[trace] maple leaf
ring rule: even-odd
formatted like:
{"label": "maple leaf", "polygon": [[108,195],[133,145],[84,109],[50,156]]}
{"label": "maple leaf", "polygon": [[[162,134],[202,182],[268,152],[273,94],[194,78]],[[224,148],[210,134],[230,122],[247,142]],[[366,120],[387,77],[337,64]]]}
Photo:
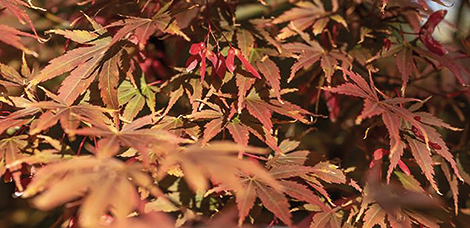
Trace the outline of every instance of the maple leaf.
{"label": "maple leaf", "polygon": [[200,100],[202,100],[203,88],[202,83],[196,78],[191,78],[183,85],[185,85],[184,89],[192,106],[192,112],[190,113],[196,113],[198,110],[201,104]]}
{"label": "maple leaf", "polygon": [[36,107],[41,108],[46,110],[32,125],[29,133],[33,135],[45,130],[55,125],[59,121],[64,131],[71,136],[74,136],[74,131],[79,127],[81,120],[87,120],[97,118],[106,118],[103,113],[112,113],[113,111],[104,109],[104,108],[98,106],[94,106],[86,103],[77,105],[69,106],[63,103],[39,102],[30,105],[30,107]]}
{"label": "maple leaf", "polygon": [[281,45],[281,41],[278,40],[273,37],[274,34],[271,33],[271,29],[275,27],[271,22],[269,19],[264,19],[259,18],[255,19],[251,19],[250,21],[256,30],[258,34],[262,36],[265,40],[266,41],[277,49],[278,53],[282,53],[285,51],[284,50]]}
{"label": "maple leaf", "polygon": [[[40,10],[44,11],[46,10],[35,6],[29,0],[28,3],[27,3],[21,0],[0,0],[0,5],[2,5],[11,13],[23,24],[27,23],[32,30],[36,37],[38,41],[42,42],[45,39],[41,39],[38,35],[31,19],[24,9],[21,8],[24,7],[28,7],[28,8]],[[3,35],[2,38],[6,38]]]}
{"label": "maple leaf", "polygon": [[246,108],[249,113],[260,121],[263,126],[268,132],[272,132],[273,125],[271,120],[271,116],[273,111],[270,104],[263,101],[255,91],[253,88],[245,100]]}
{"label": "maple leaf", "polygon": [[421,168],[434,189],[437,189],[437,186],[433,178],[434,175],[433,164],[430,151],[427,149],[425,144],[420,142],[416,140],[414,140],[409,137],[405,137],[409,145],[414,158],[416,159],[416,161],[420,167]]}
{"label": "maple leaf", "polygon": [[[0,63],[0,75],[3,77],[0,80],[0,85],[7,87],[21,87],[23,91],[22,96],[18,97],[11,97],[7,96],[2,102],[9,103],[9,105],[20,107],[24,105],[20,104],[14,104],[21,102],[22,104],[31,102],[28,100],[34,100],[38,99],[35,96],[34,91],[28,88],[29,82],[33,75],[34,75],[34,71],[30,69],[26,60],[25,53],[23,53],[22,60],[21,68],[19,73],[15,68],[8,65],[3,65],[5,64]],[[23,97],[29,98],[25,100]]]}
{"label": "maple leaf", "polygon": [[266,79],[269,84],[273,89],[275,94],[279,101],[280,100],[281,100],[280,90],[281,92],[280,83],[280,71],[275,62],[271,60],[268,56],[261,58],[261,60],[257,61],[256,62],[256,66]]}
{"label": "maple leaf", "polygon": [[[191,140],[184,140],[164,130],[142,128],[152,123],[155,117],[153,115],[149,115],[134,120],[132,123],[125,124],[121,127],[117,126],[109,119],[88,119],[87,122],[91,124],[91,127],[82,128],[75,130],[75,134],[81,135],[96,136],[102,137],[98,143],[103,145],[105,148],[113,148],[108,150],[102,150],[110,152],[117,153],[120,146],[125,147],[131,147],[140,152],[143,157],[143,161],[148,164],[150,160],[149,150],[155,146],[159,146],[163,149],[166,145],[167,149],[172,148],[178,143],[191,142]],[[100,154],[97,156],[107,157],[114,156],[115,154]],[[158,154],[164,152],[160,151],[152,150],[152,153]]]}
{"label": "maple leaf", "polygon": [[[239,120],[235,118],[231,122],[227,124],[227,128],[236,143],[242,146],[248,146],[249,136],[249,131],[247,126],[242,124],[241,124]],[[241,158],[243,157],[244,151],[240,149],[238,157]]]}
{"label": "maple leaf", "polygon": [[402,80],[403,82],[401,90],[403,96],[405,93],[406,88],[410,77],[415,70],[416,72],[416,66],[413,59],[412,49],[407,46],[408,45],[403,45],[403,47],[400,52],[399,51],[395,58],[397,65],[398,70],[402,76]]}
{"label": "maple leaf", "polygon": [[[212,63],[215,69],[219,64],[219,59],[212,51],[212,50],[207,49],[207,48],[204,42],[199,42],[201,43],[196,43],[191,45],[189,52],[192,56],[187,60],[186,66],[186,70],[189,71],[193,70],[196,66],[199,61],[201,62],[200,69],[201,81],[204,81],[205,73],[206,73],[207,61],[206,59],[209,59]],[[224,76],[225,74],[225,69],[223,72]]]}
{"label": "maple leaf", "polygon": [[[431,115],[431,114],[423,112],[414,112],[415,119],[419,120],[419,122],[423,123],[424,133],[418,133],[415,129],[413,133],[416,138],[412,140],[418,141],[418,137],[421,141],[423,137],[422,134],[427,134],[429,137],[429,146],[427,149],[431,148],[433,152],[437,153],[445,159],[451,166],[454,171],[454,174],[460,179],[462,179],[456,163],[444,140],[443,140],[441,136],[434,127],[440,127],[455,131],[460,131],[462,130],[451,126],[440,119]],[[415,142],[419,145],[423,141]],[[420,149],[418,146],[414,149]]]}
{"label": "maple leaf", "polygon": [[26,124],[31,121],[32,116],[41,111],[41,109],[37,107],[28,107],[29,104],[34,103],[26,98],[18,97],[7,97],[9,99],[1,102],[10,103],[16,107],[21,109],[14,112],[2,119],[0,119],[0,133],[2,133],[6,130],[14,127],[18,127]]}
{"label": "maple leaf", "polygon": [[261,179],[247,175],[244,175],[245,180],[243,183],[243,187],[244,191],[237,191],[236,196],[237,206],[239,210],[239,218],[238,222],[240,226],[241,225],[251,209],[257,196],[261,201],[265,207],[276,215],[282,221],[289,226],[293,225],[292,224],[288,201],[283,192],[277,189],[271,187]]}
{"label": "maple leaf", "polygon": [[385,221],[385,216],[386,214],[384,210],[377,204],[373,204],[367,211],[365,214],[364,221],[364,227],[367,228],[373,228],[376,224],[380,226],[381,228],[385,228],[386,226],[384,219]]}
{"label": "maple leaf", "polygon": [[[226,120],[227,116],[222,110],[216,108],[216,110],[212,110],[208,109],[192,114],[191,117],[198,119],[210,119],[210,121],[205,124],[205,128],[202,140],[203,145],[213,138],[225,128],[227,128],[229,133],[230,133],[235,141],[236,142],[241,145],[247,145],[249,140],[249,134],[250,132],[268,145],[274,150],[279,151],[276,144],[275,140],[269,132],[258,129],[255,130],[254,127],[249,124],[245,123],[244,117],[242,122],[238,115],[230,120],[231,121]],[[243,157],[244,151],[240,149],[239,154],[239,158]],[[234,109],[232,109],[231,113],[234,113]]]}
{"label": "maple leaf", "polygon": [[103,119],[107,118],[103,113],[112,113],[115,111],[86,103],[82,103],[77,105],[67,105],[64,100],[41,87],[45,92],[47,96],[51,97],[54,101],[48,101],[32,102],[25,104],[25,107],[33,110],[38,109],[48,110],[32,123],[29,134],[33,135],[45,130],[55,125],[59,120],[62,127],[66,133],[73,137],[74,136],[74,132],[79,126],[82,120],[97,119]]}
{"label": "maple leaf", "polygon": [[205,125],[204,135],[203,136],[203,143],[207,143],[208,141],[214,137],[220,132],[223,130],[223,126],[224,120],[223,118],[217,118],[213,119]]}
{"label": "maple leaf", "polygon": [[328,183],[344,183],[346,182],[346,178],[343,172],[336,165],[326,162],[320,162],[313,167],[312,174],[322,180]]}
{"label": "maple leaf", "polygon": [[[17,161],[23,158],[24,156],[21,151],[23,149],[28,145],[28,142],[24,139],[28,139],[26,135],[20,135],[0,140],[0,163],[3,168],[8,168],[12,174],[13,179],[17,187],[18,191],[23,192],[23,187],[21,183],[21,172],[19,172],[19,168],[21,168],[21,165],[12,167],[8,167],[8,165]],[[4,175],[5,169],[3,169],[0,175]]]}
{"label": "maple leaf", "polygon": [[[414,220],[416,222],[422,224],[427,227],[431,228],[435,228],[442,227],[437,223],[442,223],[441,221],[433,217],[430,217],[424,214],[414,211],[408,211],[410,212],[406,212],[408,216]],[[396,226],[399,227],[401,226]]]}
{"label": "maple leaf", "polygon": [[180,117],[176,117],[166,116],[157,121],[159,122],[153,126],[152,125],[152,129],[163,130],[169,131],[170,132],[177,136],[183,137],[183,136],[187,135],[189,136],[195,141],[199,139],[200,132],[200,128],[198,125],[192,124],[189,126],[187,126],[187,123],[184,118]]}
{"label": "maple leaf", "polygon": [[43,210],[49,210],[59,205],[82,198],[83,198],[79,212],[79,218],[80,224],[86,227],[95,227],[100,224],[100,220],[101,216],[106,214],[109,210],[113,216],[119,219],[125,219],[132,212],[137,209],[139,202],[139,197],[135,186],[139,186],[147,189],[156,197],[162,194],[148,175],[141,171],[141,168],[135,164],[127,165],[123,162],[113,158],[106,158],[102,159],[91,156],[82,156],[66,161],[62,161],[58,163],[50,164],[38,170],[33,181],[29,184],[22,197],[27,198],[42,192],[33,201],[35,206]]}
{"label": "maple leaf", "polygon": [[145,81],[145,77],[141,77],[140,84],[140,89],[133,86],[131,82],[126,80],[121,83],[116,94],[118,94],[118,98],[119,106],[125,106],[122,115],[122,119],[126,122],[131,122],[139,113],[144,107],[146,103],[152,113],[155,113],[155,104],[156,106],[155,93],[157,90],[157,88],[153,86],[149,86]]}
{"label": "maple leaf", "polygon": [[285,193],[289,196],[298,200],[309,203],[309,204],[318,206],[324,211],[331,211],[331,209],[325,205],[325,204],[314,192],[309,189],[303,184],[298,183],[294,181],[282,180],[281,183],[285,190]]}
{"label": "maple leaf", "polygon": [[[249,176],[245,176],[246,181],[244,183],[246,192],[240,193],[236,193],[237,199],[237,206],[239,209],[239,224],[243,223],[244,219],[248,214],[254,203],[255,198],[259,197],[265,207],[272,212],[285,223],[291,225],[291,216],[289,212],[289,207],[286,195],[296,199],[310,204],[319,206],[323,211],[332,212],[330,208],[326,206],[318,196],[306,186],[300,183],[285,179],[293,177],[304,177],[314,189],[319,190],[323,195],[328,195],[321,184],[316,181],[319,184],[315,186],[310,182],[315,182],[315,176],[328,182],[345,183],[345,175],[335,167],[324,163],[320,163],[313,167],[302,166],[301,164],[296,164],[282,165],[272,161],[280,158],[276,158],[267,162],[273,166],[269,172],[273,178],[278,179],[283,187],[283,191],[276,191],[265,184],[264,182]],[[328,173],[329,177],[324,176]],[[326,197],[329,201],[329,196]],[[308,178],[304,176],[309,175]]]}
{"label": "maple leaf", "polygon": [[283,14],[273,20],[272,23],[277,24],[289,22],[288,26],[284,27],[277,36],[277,40],[278,39],[282,40],[290,37],[294,35],[299,31],[303,31],[310,27],[312,27],[314,35],[318,35],[324,30],[328,23],[328,22],[332,21],[340,24],[346,28],[348,28],[347,24],[344,18],[339,14],[335,13],[338,8],[337,0],[333,5],[332,12],[327,12],[324,7],[323,3],[320,1],[309,2],[307,1],[301,1],[296,3],[296,7],[284,12]]}
{"label": "maple leaf", "polygon": [[278,147],[282,154],[275,159],[270,159],[265,166],[272,167],[287,165],[297,165],[302,166],[305,162],[310,152],[310,151],[305,150],[301,150],[293,151],[299,146],[300,142],[286,139],[281,142]]}
{"label": "maple leaf", "polygon": [[[269,85],[273,89],[278,100],[281,100],[280,87],[280,81],[281,77],[279,68],[275,62],[268,57],[277,55],[276,50],[265,48],[254,48],[255,44],[253,36],[247,30],[241,30],[237,35],[238,44],[241,49],[241,52],[230,47],[227,57],[227,68],[233,74],[235,69],[234,62],[234,55],[237,55],[246,69],[254,76],[261,79],[261,76],[258,72],[259,70]],[[236,72],[236,81],[239,88],[239,97],[242,99],[248,90],[255,81],[243,72]],[[253,64],[252,66],[249,61],[244,58],[244,56],[249,56],[249,58]],[[242,100],[239,100],[239,108],[242,104]]]}
{"label": "maple leaf", "polygon": [[312,228],[324,228],[322,227],[329,228],[337,228],[341,227],[341,222],[340,218],[338,218],[337,214],[331,211],[325,211],[323,212],[319,212],[315,214],[312,218],[312,221],[309,227]]}
{"label": "maple leaf", "polygon": [[288,81],[289,83],[295,76],[295,75],[299,70],[310,67],[320,60],[320,65],[324,72],[327,83],[330,84],[335,70],[338,65],[338,59],[342,62],[343,67],[348,68],[352,68],[352,63],[349,57],[345,54],[340,51],[335,49],[330,51],[327,51],[321,47],[321,45],[316,41],[309,38],[307,34],[297,31],[301,36],[302,38],[307,44],[296,42],[284,44],[283,47],[291,53],[295,53],[300,56],[295,56],[298,60],[291,67],[291,72]]}
{"label": "maple leaf", "polygon": [[[323,196],[329,203],[333,205],[332,201],[328,193],[323,185],[319,180],[329,183],[343,184],[346,182],[346,178],[343,172],[336,166],[332,164],[325,162],[320,162],[315,165],[311,170],[311,172],[304,174],[300,175],[301,178],[305,180],[308,184]],[[328,211],[331,209],[325,209],[323,205],[323,209]]]}
{"label": "maple leaf", "polygon": [[[286,101],[281,104],[277,99],[270,99],[271,102],[267,102],[261,99],[253,89],[244,101],[240,110],[245,106],[249,114],[259,120],[261,124],[254,123],[256,120],[244,113],[239,114],[233,117],[236,112],[235,106],[231,105],[231,110],[226,113],[216,106],[208,102],[204,103],[210,105],[212,109],[203,110],[192,114],[189,117],[197,119],[210,120],[205,126],[202,142],[204,144],[213,138],[226,127],[236,142],[242,145],[247,145],[249,138],[249,133],[255,136],[265,143],[271,148],[277,152],[281,152],[277,145],[277,140],[272,134],[272,129],[273,125],[270,117],[273,112],[281,114],[302,122],[306,123],[305,117],[310,114],[309,112],[300,108],[300,107]],[[248,80],[245,81],[243,76],[240,76],[245,83],[250,83],[254,81]],[[243,151],[240,151],[239,157],[243,155]],[[241,104],[240,99],[237,104]]]}
{"label": "maple leaf", "polygon": [[[310,114],[310,113],[293,104],[286,101],[284,101],[282,105],[277,99],[271,99],[271,103],[264,101],[256,94],[255,90],[251,90],[250,95],[245,99],[243,104],[251,115],[260,120],[261,124],[254,124],[256,120],[244,113],[242,113],[234,117],[236,112],[234,104],[229,112],[223,111],[217,106],[208,102],[204,103],[210,105],[212,109],[203,110],[192,114],[188,117],[205,120],[209,119],[211,120],[206,124],[202,140],[203,145],[213,138],[225,128],[227,128],[236,142],[244,145],[249,141],[249,132],[264,142],[271,148],[277,152],[281,152],[278,147],[276,138],[273,136],[271,131],[273,126],[270,117],[272,112],[274,112],[293,118],[302,122],[306,122],[305,117]],[[243,152],[241,150],[239,156],[242,156]]]}
{"label": "maple leaf", "polygon": [[[281,185],[264,169],[260,166],[252,161],[240,159],[233,155],[242,150],[252,153],[265,153],[265,151],[257,148],[249,147],[245,147],[229,142],[213,142],[202,147],[196,144],[178,150],[167,154],[164,158],[159,171],[159,176],[162,177],[166,175],[169,168],[177,164],[181,166],[186,181],[194,191],[206,191],[209,185],[207,179],[209,178],[215,182],[219,183],[230,190],[243,194],[247,191],[243,187],[242,180],[239,173],[242,172],[252,175],[267,183],[275,189],[282,189]],[[220,172],[223,168],[224,172]]]}
{"label": "maple leaf", "polygon": [[99,75],[98,82],[98,86],[100,90],[100,94],[105,105],[109,108],[114,109],[118,109],[120,105],[118,95],[118,88],[120,72],[124,71],[123,66],[124,56],[126,52],[123,50],[117,53],[102,65],[101,71]]}
{"label": "maple leaf", "polygon": [[307,157],[310,152],[306,150],[299,150],[291,152],[285,152],[282,148],[282,141],[281,144],[279,146],[280,149],[285,155],[278,158],[276,161],[277,164],[293,164],[302,165],[307,159]]}
{"label": "maple leaf", "polygon": [[459,193],[459,189],[458,187],[459,183],[456,177],[454,176],[455,177],[446,176],[449,183],[453,199],[454,203],[454,212],[457,216],[459,209],[458,204],[459,198],[458,200]]}
{"label": "maple leaf", "polygon": [[[421,214],[412,209],[418,205],[422,207],[425,205],[429,208],[438,206],[437,205],[436,201],[428,196],[423,192],[402,192],[404,190],[395,185],[384,185],[372,182],[368,182],[364,189],[361,207],[357,215],[356,220],[357,221],[361,218],[363,213],[366,212],[363,218],[364,223],[364,227],[373,227],[377,224],[381,227],[387,227],[385,220],[389,222],[390,226],[394,228],[408,227],[411,228],[412,220],[418,224],[422,224],[428,227],[438,227],[438,220]],[[400,194],[400,197],[395,197]]]}
{"label": "maple leaf", "polygon": [[240,48],[241,52],[244,56],[250,56],[250,54],[255,45],[255,40],[252,34],[248,31],[244,29],[240,29],[236,31],[236,36],[238,47]]}
{"label": "maple leaf", "polygon": [[204,102],[212,109],[206,109],[195,112],[188,116],[190,118],[196,120],[208,120],[204,127],[205,127],[202,137],[202,141],[201,142],[203,145],[210,141],[213,138],[220,132],[224,129],[226,113],[218,106],[209,102]]}
{"label": "maple leaf", "polygon": [[145,47],[149,38],[157,31],[159,31],[170,34],[178,35],[182,37],[187,41],[191,40],[180,30],[175,19],[170,15],[169,7],[172,5],[173,1],[169,1],[168,3],[161,7],[157,13],[151,18],[143,18],[137,17],[127,16],[123,19],[112,23],[106,26],[107,28],[112,27],[122,27],[116,33],[113,37],[111,43],[114,44],[123,39],[129,39],[128,35],[131,34],[137,38],[137,42],[140,49],[143,50]]}
{"label": "maple leaf", "polygon": [[418,55],[427,60],[430,60],[434,62],[436,66],[440,67],[438,68],[444,67],[448,69],[455,76],[462,86],[468,86],[470,82],[469,76],[470,72],[465,66],[458,62],[458,58],[447,55],[442,55],[444,56],[439,55],[427,50],[422,49],[418,47],[413,47],[413,51],[415,51]]}
{"label": "maple leaf", "polygon": [[[279,146],[280,150],[284,152],[285,154],[294,150],[300,145],[300,142],[295,140],[286,139],[282,141]],[[304,163],[300,163],[298,164],[302,164]]]}
{"label": "maple leaf", "polygon": [[[21,165],[26,164],[31,166],[36,165],[42,165],[68,159],[73,158],[72,155],[68,154],[72,150],[67,146],[64,147],[60,141],[51,137],[43,135],[37,135],[35,141],[31,144],[35,145],[30,147],[25,148],[24,152],[21,157],[15,161],[8,163],[6,166],[7,169],[13,170],[17,167],[20,167]],[[47,145],[49,147],[53,147],[50,149],[38,149]]]}
{"label": "maple leaf", "polygon": [[[238,29],[236,35],[238,46],[241,50],[240,51],[231,47],[228,52],[226,63],[228,69],[232,74],[235,68],[234,63],[235,54],[242,63],[246,69],[254,76],[260,79],[262,78],[256,69],[255,69],[245,57],[245,56],[249,56],[249,58],[263,75],[266,79],[268,83],[274,90],[274,91],[279,100],[280,98],[280,74],[279,70],[277,66],[268,56],[269,55],[277,54],[274,50],[262,48],[255,48],[255,40],[252,34],[248,31],[244,29]],[[257,30],[262,33],[265,37],[269,37],[264,30],[260,29]],[[280,49],[280,45],[275,42],[276,46]],[[238,76],[237,81],[238,83]]]}
{"label": "maple leaf", "polygon": [[0,25],[0,41],[18,49],[22,51],[27,54],[37,57],[39,55],[34,51],[29,49],[23,45],[20,41],[21,37],[34,37],[34,36],[28,33],[23,32],[11,27],[4,25]]}
{"label": "maple leaf", "polygon": [[314,24],[320,23],[320,22],[326,25],[327,19],[325,23],[325,21],[319,20],[326,12],[322,3],[320,2],[313,2],[301,1],[296,4],[297,6],[285,12],[281,15],[272,21],[275,24],[290,22],[289,26],[283,28],[276,38],[280,39],[284,39],[290,37],[296,33],[289,27],[293,27],[301,31],[306,29]]}
{"label": "maple leaf", "polygon": [[267,131],[271,133],[273,126],[271,119],[271,116],[273,112],[283,115],[304,123],[309,123],[306,119],[307,115],[308,116],[312,114],[298,106],[287,101],[282,101],[282,103],[276,99],[269,99],[266,101],[260,97],[253,87],[248,95],[244,101],[244,105],[247,110],[251,115],[259,120]]}
{"label": "maple leaf", "polygon": [[92,46],[80,47],[67,52],[63,55],[54,59],[30,81],[30,86],[33,86],[41,82],[51,79],[67,72],[71,72],[62,83],[62,86],[58,89],[59,97],[66,101],[67,104],[72,104],[78,96],[84,92],[93,81],[98,74],[99,71],[97,69],[101,64],[110,44],[111,38],[107,37],[101,38],[96,33],[78,30],[69,31],[63,30],[51,30],[50,33],[60,34],[78,43],[85,43]]}
{"label": "maple leaf", "polygon": [[440,55],[444,55],[448,52],[447,51],[441,44],[432,37],[432,33],[433,33],[435,28],[444,18],[447,13],[447,10],[440,10],[431,14],[426,22],[420,29],[419,34],[419,38],[428,49],[429,50],[434,53]]}
{"label": "maple leaf", "polygon": [[[408,102],[417,100],[408,98],[391,98],[385,97],[385,100],[380,100],[372,81],[371,86],[359,75],[350,71],[344,70],[354,83],[346,83],[333,88],[324,88],[325,90],[337,93],[353,96],[360,97],[365,100],[363,109],[360,115],[356,118],[356,123],[360,123],[364,119],[377,115],[381,115],[390,137],[390,153],[389,157],[391,162],[387,174],[387,181],[389,181],[392,172],[399,162],[402,155],[405,144],[400,135],[401,120],[404,120],[415,128],[414,133],[416,136],[424,141],[424,147],[428,152],[432,149],[446,159],[451,165],[456,175],[460,177],[460,175],[452,155],[449,151],[444,142],[436,130],[428,125],[450,128],[452,130],[458,130],[436,118],[426,114],[414,113],[398,105]],[[429,157],[423,157],[425,153],[416,151],[422,151],[417,146],[420,145],[408,140],[409,144],[416,145],[412,151],[418,163],[435,190],[439,191],[433,179],[433,174],[432,165],[428,163]],[[423,123],[420,119],[426,119]]]}
{"label": "maple leaf", "polygon": [[409,191],[419,192],[424,193],[425,191],[421,186],[421,184],[411,175],[406,174],[406,175],[403,173],[398,171],[394,171],[394,173],[399,179],[405,189]]}
{"label": "maple leaf", "polygon": [[261,79],[261,77],[257,70],[251,64],[245,57],[243,53],[239,50],[232,47],[228,50],[228,52],[225,63],[226,63],[227,70],[233,74],[236,67],[234,63],[235,57],[236,56],[240,61],[247,71],[249,72],[254,76],[259,79]]}
{"label": "maple leaf", "polygon": [[459,187],[458,189],[459,182],[457,179],[456,175],[452,174],[447,164],[445,163],[441,163],[441,168],[449,184],[451,193],[452,193],[452,197],[454,202],[454,211],[455,215],[458,215],[459,208],[458,205]]}
{"label": "maple leaf", "polygon": [[185,89],[183,86],[179,86],[175,88],[170,92],[169,96],[169,100],[167,105],[164,109],[162,116],[164,117],[168,114],[170,110],[183,95],[185,91]]}
{"label": "maple leaf", "polygon": [[[303,163],[306,159],[306,154],[301,151],[297,151],[284,155],[281,154],[267,161],[267,165],[272,167],[269,172],[271,176],[279,180],[284,190],[281,192],[276,192],[264,183],[264,182],[245,175],[246,181],[244,182],[247,192],[236,194],[237,198],[237,205],[239,209],[239,224],[243,223],[244,219],[248,214],[253,205],[255,198],[259,197],[266,208],[272,212],[284,222],[289,225],[291,223],[288,205],[286,195],[296,199],[302,201],[318,206],[328,213],[333,211],[323,203],[315,193],[308,189],[305,185],[286,179],[294,177],[301,177],[315,189],[325,196],[330,201],[329,197],[324,188],[315,178],[319,178],[329,183],[345,183],[345,175],[333,165],[325,163],[319,163],[313,167],[303,166]],[[294,149],[299,144],[294,141],[289,141],[285,140],[280,145],[286,153]],[[273,201],[268,204],[267,200]]]}
{"label": "maple leaf", "polygon": [[30,77],[33,75],[26,61],[26,59],[24,55],[23,54],[22,60],[21,73],[11,66],[0,63],[0,75],[6,80],[0,80],[0,84],[1,84],[7,87],[10,86],[17,86],[26,87],[29,83]]}
{"label": "maple leaf", "polygon": [[292,65],[290,75],[288,81],[289,82],[294,78],[297,71],[304,68],[311,66],[319,60],[320,60],[321,56],[325,51],[320,45],[320,44],[315,41],[310,41],[309,45],[302,43],[289,43],[282,46],[291,52],[300,54],[298,61]]}
{"label": "maple leaf", "polygon": [[239,114],[245,106],[245,104],[244,103],[247,92],[250,91],[251,88],[255,82],[255,79],[248,77],[245,76],[237,73],[236,76],[236,84],[238,88],[238,101],[237,105]]}

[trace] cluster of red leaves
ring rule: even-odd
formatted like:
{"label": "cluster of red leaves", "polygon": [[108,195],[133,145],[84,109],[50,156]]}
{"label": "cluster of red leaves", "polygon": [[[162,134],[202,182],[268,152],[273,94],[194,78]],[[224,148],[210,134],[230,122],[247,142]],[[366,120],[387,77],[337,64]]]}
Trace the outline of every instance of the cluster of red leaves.
{"label": "cluster of red leaves", "polygon": [[188,58],[186,65],[186,71],[192,71],[196,67],[199,62],[201,63],[199,73],[201,76],[201,81],[204,81],[206,70],[206,59],[210,60],[213,65],[213,69],[212,74],[217,74],[222,80],[225,76],[227,68],[232,75],[236,67],[235,63],[235,56],[239,59],[245,68],[254,76],[259,79],[261,79],[260,75],[257,71],[243,55],[239,50],[232,48],[229,49],[225,59],[221,53],[216,54],[210,50],[207,49],[204,42],[199,42],[191,45],[189,52],[192,56]]}

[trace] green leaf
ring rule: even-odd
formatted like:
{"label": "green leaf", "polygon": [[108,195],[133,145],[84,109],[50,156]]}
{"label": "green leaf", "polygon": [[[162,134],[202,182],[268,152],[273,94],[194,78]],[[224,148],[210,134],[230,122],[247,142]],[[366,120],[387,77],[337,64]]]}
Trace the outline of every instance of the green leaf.
{"label": "green leaf", "polygon": [[419,192],[424,193],[425,192],[420,183],[411,175],[406,175],[405,173],[398,171],[394,171],[394,174],[398,177],[404,188],[410,191]]}

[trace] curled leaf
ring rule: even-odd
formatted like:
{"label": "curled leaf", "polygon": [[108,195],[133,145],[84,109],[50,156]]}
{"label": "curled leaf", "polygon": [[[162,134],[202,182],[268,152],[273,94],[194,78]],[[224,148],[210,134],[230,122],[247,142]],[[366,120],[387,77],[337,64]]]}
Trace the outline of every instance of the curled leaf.
{"label": "curled leaf", "polygon": [[447,53],[447,50],[437,41],[432,37],[432,33],[434,32],[435,28],[444,18],[448,11],[444,10],[439,10],[430,15],[430,16],[426,22],[421,28],[419,34],[419,38],[428,49],[429,50],[434,53],[439,55],[443,55]]}

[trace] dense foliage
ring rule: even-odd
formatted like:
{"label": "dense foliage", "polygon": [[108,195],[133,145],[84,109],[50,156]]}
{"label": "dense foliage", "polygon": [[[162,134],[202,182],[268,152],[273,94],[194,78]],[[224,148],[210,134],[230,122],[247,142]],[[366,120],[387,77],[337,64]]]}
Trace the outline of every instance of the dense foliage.
{"label": "dense foliage", "polygon": [[[136,0],[34,1],[0,0],[1,12],[0,37],[0,84],[2,109],[0,123],[0,173],[6,182],[14,183],[17,197],[29,198],[32,206],[50,214],[25,222],[25,226],[56,227],[266,227],[274,224],[301,227],[465,227],[469,217],[469,161],[470,72],[467,68],[470,42],[458,29],[445,44],[434,37],[438,25],[445,24],[446,10],[432,10],[428,1],[388,0],[239,1],[235,0]],[[448,3],[433,0],[445,8]]]}

